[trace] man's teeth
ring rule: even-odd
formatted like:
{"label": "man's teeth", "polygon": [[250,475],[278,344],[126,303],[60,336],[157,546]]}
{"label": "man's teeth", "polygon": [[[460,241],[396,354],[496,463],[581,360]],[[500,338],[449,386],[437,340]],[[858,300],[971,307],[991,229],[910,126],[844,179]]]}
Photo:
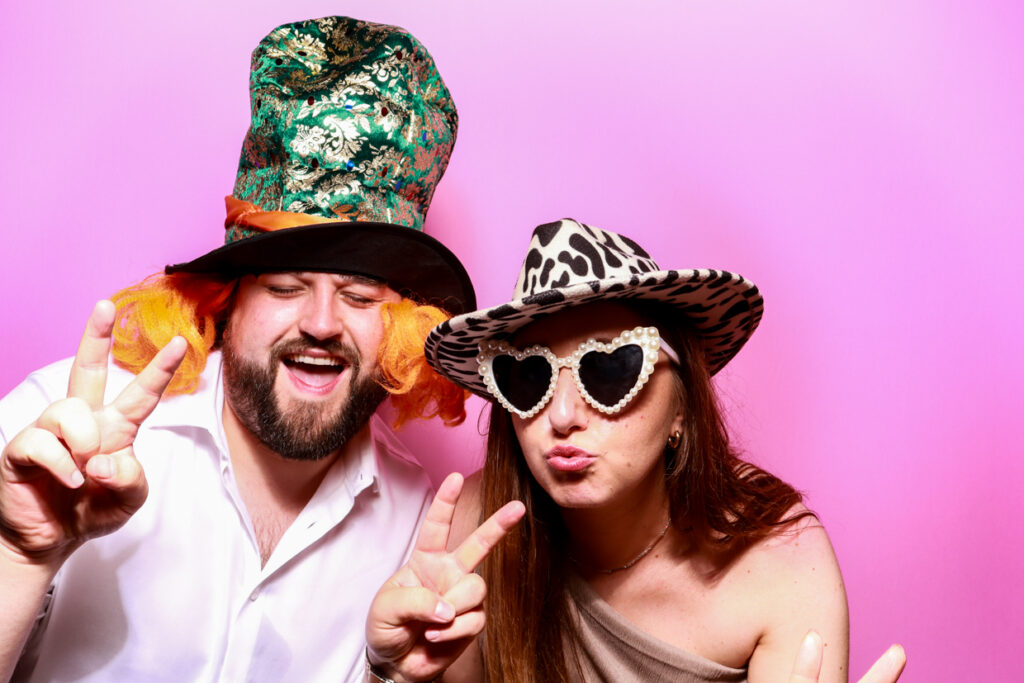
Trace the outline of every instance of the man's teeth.
{"label": "man's teeth", "polygon": [[329,357],[320,357],[301,355],[288,356],[288,360],[294,363],[299,363],[308,365],[329,366],[341,366],[345,363],[338,359]]}

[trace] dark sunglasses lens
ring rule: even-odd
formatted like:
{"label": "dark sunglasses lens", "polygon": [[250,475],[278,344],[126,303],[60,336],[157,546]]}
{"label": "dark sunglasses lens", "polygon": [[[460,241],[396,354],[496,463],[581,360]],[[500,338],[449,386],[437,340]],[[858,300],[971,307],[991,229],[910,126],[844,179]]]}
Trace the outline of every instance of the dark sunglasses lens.
{"label": "dark sunglasses lens", "polygon": [[583,355],[580,361],[579,376],[588,393],[600,404],[607,407],[614,406],[624,397],[636,383],[641,371],[643,360],[643,351],[639,345],[627,344],[610,353],[591,351]]}
{"label": "dark sunglasses lens", "polygon": [[523,412],[528,412],[542,399],[550,384],[552,369],[547,359],[541,356],[529,356],[519,361],[508,355],[498,355],[492,361],[493,376],[500,391],[507,401]]}

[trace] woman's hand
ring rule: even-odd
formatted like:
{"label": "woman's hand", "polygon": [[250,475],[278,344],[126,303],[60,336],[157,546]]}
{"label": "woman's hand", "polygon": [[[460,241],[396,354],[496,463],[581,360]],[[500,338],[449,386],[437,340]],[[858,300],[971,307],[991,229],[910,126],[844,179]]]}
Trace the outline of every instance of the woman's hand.
{"label": "woman's hand", "polygon": [[473,571],[490,551],[522,518],[525,508],[520,501],[512,501],[501,508],[476,529],[451,553],[446,550],[456,506],[462,489],[463,478],[457,473],[448,476],[440,486],[428,511],[409,561],[382,586],[372,603],[366,625],[367,654],[371,662],[396,681],[421,681],[433,679],[453,663],[484,626],[483,602],[486,591],[484,580]]}
{"label": "woman's hand", "polygon": [[[815,632],[811,630],[805,637],[802,643],[794,665],[790,683],[817,683],[823,656],[823,645],[821,637]],[[902,647],[898,645],[893,645],[883,654],[860,680],[859,683],[895,683],[899,678],[906,664],[906,656]]]}

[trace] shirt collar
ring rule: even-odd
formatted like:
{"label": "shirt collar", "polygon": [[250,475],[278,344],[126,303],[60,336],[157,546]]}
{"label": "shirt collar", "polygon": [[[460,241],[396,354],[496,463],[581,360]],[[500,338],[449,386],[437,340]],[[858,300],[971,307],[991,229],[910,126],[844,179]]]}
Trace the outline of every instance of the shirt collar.
{"label": "shirt collar", "polygon": [[179,427],[198,428],[208,432],[213,440],[222,446],[222,412],[224,399],[221,378],[221,352],[210,352],[199,380],[198,388],[192,393],[165,396],[154,411],[145,421],[148,428],[172,428]]}
{"label": "shirt collar", "polygon": [[330,528],[346,517],[360,495],[376,496],[380,489],[380,473],[378,457],[386,457],[387,452],[380,449],[379,433],[389,431],[381,419],[374,415],[366,426],[354,434],[342,447],[342,451],[307,504],[301,515],[303,521],[315,519],[326,523],[325,528]]}
{"label": "shirt collar", "polygon": [[[328,472],[313,499],[323,496],[329,501],[355,497],[370,486],[375,493],[379,488],[378,454],[404,454],[404,449],[395,445],[396,437],[380,417],[374,414],[366,426],[350,439],[335,463]],[[217,351],[209,353],[205,367],[200,376],[198,388],[190,394],[176,394],[164,398],[147,420],[147,427],[171,429],[187,427],[207,432],[226,458],[228,452],[223,433],[222,415],[224,404],[224,396],[221,352]],[[347,491],[348,496],[335,496],[339,489]]]}

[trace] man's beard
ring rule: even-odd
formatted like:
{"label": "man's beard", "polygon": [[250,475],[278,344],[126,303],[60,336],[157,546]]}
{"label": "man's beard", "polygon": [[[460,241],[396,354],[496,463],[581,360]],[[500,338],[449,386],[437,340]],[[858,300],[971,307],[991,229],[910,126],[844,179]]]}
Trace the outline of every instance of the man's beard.
{"label": "man's beard", "polygon": [[[274,345],[267,366],[239,357],[234,352],[229,338],[226,334],[222,352],[226,398],[239,421],[270,450],[287,459],[310,461],[325,458],[339,449],[364,426],[387,395],[386,391],[372,376],[362,377],[359,354],[355,348],[335,341],[323,342],[293,340]],[[312,348],[319,348],[346,359],[350,368],[349,394],[345,402],[331,415],[327,406],[318,402],[303,402],[283,412],[275,394],[275,381],[282,357]]]}

